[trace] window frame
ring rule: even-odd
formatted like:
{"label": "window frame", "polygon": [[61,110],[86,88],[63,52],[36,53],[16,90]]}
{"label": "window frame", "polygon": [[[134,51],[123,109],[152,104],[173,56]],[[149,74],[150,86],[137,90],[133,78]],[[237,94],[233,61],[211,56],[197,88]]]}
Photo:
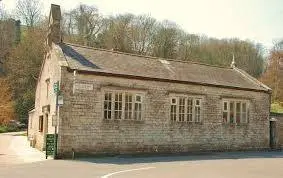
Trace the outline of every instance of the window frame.
{"label": "window frame", "polygon": [[[113,116],[113,109],[112,105],[113,107],[112,101],[113,103],[113,93],[109,92],[104,92],[103,97],[103,108],[102,106],[103,112],[103,119],[110,120]],[[107,97],[108,100],[105,99],[105,95],[108,94],[109,94]],[[105,109],[105,102],[107,102],[107,108]],[[105,117],[105,112],[106,110],[107,116],[108,117]],[[109,107],[109,102],[110,104],[110,110]],[[109,112],[110,114],[110,119],[109,116]],[[108,99],[111,98],[110,100]]]}
{"label": "window frame", "polygon": [[44,121],[44,117],[45,116],[41,115],[39,117],[39,128],[38,126],[39,132],[43,132]]}
{"label": "window frame", "polygon": [[[249,118],[250,102],[248,100],[242,99],[223,99],[221,103],[222,110],[221,111],[222,119],[222,123],[229,124],[245,124],[249,123]],[[242,119],[243,113],[243,104],[247,105],[246,106],[245,118],[245,122],[243,122],[243,117]],[[224,122],[224,112],[227,113],[227,122]],[[230,122],[231,111],[234,111],[233,112],[233,122]],[[237,104],[240,103],[240,110],[238,113],[237,108]],[[237,120],[237,114],[240,114],[240,120],[238,123]],[[227,103],[227,108],[225,111],[224,108],[224,103]],[[233,102],[233,109],[231,110],[231,102]]]}
{"label": "window frame", "polygon": [[[196,123],[202,123],[203,119],[203,104],[204,96],[195,95],[177,94],[170,94],[169,97],[170,101],[169,110],[169,120],[173,122],[179,122]],[[184,98],[185,100],[184,121],[180,121],[179,118],[180,110],[179,102],[180,98]],[[171,106],[173,105],[172,102],[173,99],[176,99],[176,120],[172,120],[172,110]],[[200,108],[199,120],[196,120],[195,116],[196,100],[199,100],[200,102],[198,107]],[[192,100],[192,108],[191,112],[192,120],[188,120],[188,113],[189,99]]]}
{"label": "window frame", "polygon": [[[178,104],[177,97],[171,97],[170,100],[170,112],[169,117],[171,121],[177,121],[178,120],[177,109],[177,104],[178,106],[177,102]],[[172,106],[174,106],[175,110],[174,108],[174,112],[171,111],[173,111]],[[171,102],[174,100],[175,100],[175,103]],[[174,117],[171,116],[175,115],[174,116]]]}
{"label": "window frame", "polygon": [[[144,103],[145,93],[143,92],[132,90],[134,91],[128,90],[110,89],[106,89],[102,91],[102,98],[101,98],[103,106],[102,107],[103,112],[102,113],[102,119],[105,120],[113,120],[117,121],[122,120],[136,121],[140,121],[144,120]],[[122,108],[121,119],[115,119],[115,95],[118,93],[122,93]],[[105,117],[104,109],[105,95],[106,93],[110,93],[112,94],[111,103],[111,118],[107,119]],[[126,111],[126,95],[128,94],[132,95],[131,112],[130,110],[131,114],[130,120],[129,118],[125,119]],[[135,119],[135,104],[138,103],[139,103],[141,108],[140,113],[140,117],[139,119]],[[136,101],[136,97],[139,96],[140,96],[141,101]]]}

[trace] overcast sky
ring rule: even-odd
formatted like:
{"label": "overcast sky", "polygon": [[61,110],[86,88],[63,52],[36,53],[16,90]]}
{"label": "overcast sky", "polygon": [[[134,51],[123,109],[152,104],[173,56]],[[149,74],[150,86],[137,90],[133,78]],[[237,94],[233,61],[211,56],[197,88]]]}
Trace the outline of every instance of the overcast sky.
{"label": "overcast sky", "polygon": [[[252,41],[261,43],[267,47],[271,47],[274,41],[283,37],[283,0],[200,0],[120,0],[42,0],[44,5],[44,13],[47,15],[49,11],[50,5],[52,3],[60,5],[63,10],[67,10],[76,6],[80,3],[97,6],[101,14],[106,15],[113,15],[121,13],[148,14],[159,20],[167,19],[176,22],[182,28],[189,33],[203,34],[210,37],[223,38],[229,38],[236,37],[244,40],[248,39]],[[15,9],[16,0],[1,0],[7,10]]]}

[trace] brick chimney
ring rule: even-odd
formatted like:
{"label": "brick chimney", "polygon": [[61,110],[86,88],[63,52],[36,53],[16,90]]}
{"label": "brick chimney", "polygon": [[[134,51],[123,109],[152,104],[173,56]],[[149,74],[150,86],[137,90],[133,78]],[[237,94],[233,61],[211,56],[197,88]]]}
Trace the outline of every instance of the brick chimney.
{"label": "brick chimney", "polygon": [[61,12],[60,7],[59,5],[51,4],[51,8],[49,18],[48,32],[47,39],[47,43],[50,47],[52,43],[52,42],[56,44],[62,42],[62,36],[60,26],[61,28]]}

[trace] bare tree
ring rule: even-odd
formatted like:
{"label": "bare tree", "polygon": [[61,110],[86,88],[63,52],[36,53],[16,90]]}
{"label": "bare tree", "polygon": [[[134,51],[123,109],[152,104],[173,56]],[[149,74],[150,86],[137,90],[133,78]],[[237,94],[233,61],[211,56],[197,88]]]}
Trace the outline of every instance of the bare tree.
{"label": "bare tree", "polygon": [[73,10],[66,13],[64,13],[64,20],[63,18],[64,29],[65,33],[69,36],[72,34],[78,37],[78,42],[84,44],[84,45],[95,46],[95,41],[97,37],[97,36],[101,31],[105,24],[104,18],[100,15],[99,16],[98,9],[94,6],[90,6],[82,4]]}
{"label": "bare tree", "polygon": [[140,16],[135,16],[129,27],[130,39],[133,52],[140,54],[146,55],[150,52],[152,47],[153,37],[156,27],[155,29],[156,20],[146,15],[144,15]]}
{"label": "bare tree", "polygon": [[33,27],[39,22],[41,18],[42,4],[39,0],[18,0],[16,6],[16,12],[20,19],[29,27]]}
{"label": "bare tree", "polygon": [[179,41],[179,37],[180,31],[179,27],[175,23],[168,21],[163,21],[163,22],[159,24],[157,28],[157,32],[154,37],[153,46],[153,53],[151,53],[155,56],[166,58],[177,58],[177,48]]}

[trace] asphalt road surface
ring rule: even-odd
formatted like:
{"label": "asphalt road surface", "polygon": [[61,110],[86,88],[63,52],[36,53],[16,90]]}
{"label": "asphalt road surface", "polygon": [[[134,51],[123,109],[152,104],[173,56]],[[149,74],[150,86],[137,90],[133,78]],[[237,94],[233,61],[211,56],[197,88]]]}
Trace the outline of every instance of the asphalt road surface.
{"label": "asphalt road surface", "polygon": [[[268,152],[224,153],[214,153],[199,155],[175,156],[153,157],[122,157],[122,156],[102,158],[87,158],[76,160],[44,160],[44,155],[40,152],[31,148],[24,146],[13,145],[15,140],[22,145],[26,139],[23,137],[8,135],[0,135],[0,178],[71,178],[154,178],[158,177],[165,178],[238,178],[283,178],[283,152]],[[21,150],[23,154],[19,154],[13,146],[18,146],[18,151]]]}

